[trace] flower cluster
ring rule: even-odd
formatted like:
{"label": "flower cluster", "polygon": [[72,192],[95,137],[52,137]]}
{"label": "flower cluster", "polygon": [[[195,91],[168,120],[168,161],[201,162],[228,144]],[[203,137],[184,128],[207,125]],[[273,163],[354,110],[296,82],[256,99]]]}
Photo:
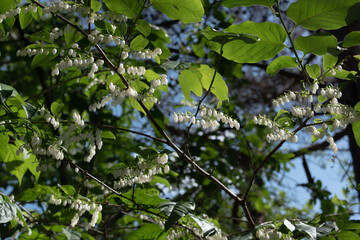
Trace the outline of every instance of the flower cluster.
{"label": "flower cluster", "polygon": [[120,177],[121,179],[113,184],[115,189],[133,185],[135,183],[141,184],[152,181],[154,176],[155,175],[162,172],[162,167],[165,174],[170,170],[167,164],[168,160],[168,154],[161,154],[154,159],[155,165],[150,161],[143,161],[143,159],[140,160],[137,166],[132,168],[130,167],[125,168],[116,170],[113,173],[114,177],[116,178]]}
{"label": "flower cluster", "polygon": [[283,239],[286,240],[291,240],[294,239],[287,235],[283,236],[284,235],[280,232],[273,229],[261,228],[258,231],[257,229],[256,235],[258,239],[267,240]]}
{"label": "flower cluster", "polygon": [[296,134],[294,133],[290,133],[286,131],[282,128],[275,122],[274,122],[270,119],[269,119],[264,116],[258,115],[260,116],[254,116],[254,123],[258,125],[263,125],[271,129],[271,133],[266,134],[266,141],[268,142],[275,141],[284,140],[292,142],[297,142],[298,138]]}
{"label": "flower cluster", "polygon": [[48,112],[45,114],[45,118],[46,122],[50,122],[55,130],[59,127],[59,123],[56,118],[49,113]]}
{"label": "flower cluster", "polygon": [[73,112],[72,117],[75,123],[81,128],[85,127],[84,126],[84,120],[82,120],[80,114],[77,112]]}
{"label": "flower cluster", "polygon": [[109,20],[114,21],[125,22],[127,21],[127,17],[125,15],[113,12],[108,12],[110,13],[92,13],[89,17],[87,21],[89,22],[87,23],[93,23],[98,20]]}
{"label": "flower cluster", "polygon": [[174,120],[175,123],[179,122],[180,123],[189,123],[196,124],[199,128],[201,125],[203,129],[212,128],[210,129],[215,130],[220,126],[219,122],[224,122],[222,123],[227,124],[232,128],[236,128],[238,131],[240,128],[240,124],[238,121],[227,116],[224,113],[216,111],[215,109],[207,108],[202,108],[200,111],[201,120],[196,118],[194,115],[190,115],[187,113],[183,114],[179,113],[175,113],[173,114]]}
{"label": "flower cluster", "polygon": [[102,210],[102,205],[100,204],[92,203],[88,201],[77,199],[74,201],[71,199],[64,199],[58,198],[56,199],[54,195],[51,195],[49,201],[52,204],[56,205],[60,205],[62,204],[65,208],[68,204],[70,208],[75,210],[78,211],[75,215],[71,221],[71,227],[73,227],[77,224],[79,220],[81,215],[83,215],[87,210],[88,212],[93,211],[91,221],[87,224],[86,229],[89,229],[90,227],[94,227],[98,219],[99,215],[99,214]]}
{"label": "flower cluster", "polygon": [[148,49],[142,51],[134,52],[133,55],[134,58],[149,59],[153,58],[153,59],[157,56],[162,54],[162,52],[161,48],[155,48],[153,51]]}
{"label": "flower cluster", "polygon": [[284,105],[286,103],[290,102],[292,100],[296,100],[296,94],[294,92],[290,91],[288,92],[287,92],[282,96],[278,98],[273,100],[272,102],[275,107],[279,107],[280,105]]}
{"label": "flower cluster", "polygon": [[14,9],[10,9],[10,10],[2,14],[0,14],[0,23],[2,23],[6,18],[10,18],[18,15],[19,13],[20,15],[21,9],[22,8],[17,7],[19,8]]}

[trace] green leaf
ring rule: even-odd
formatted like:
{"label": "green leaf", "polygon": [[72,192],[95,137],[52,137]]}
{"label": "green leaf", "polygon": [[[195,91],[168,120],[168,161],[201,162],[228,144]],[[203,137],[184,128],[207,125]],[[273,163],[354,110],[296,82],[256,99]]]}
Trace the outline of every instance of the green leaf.
{"label": "green leaf", "polygon": [[326,101],[327,99],[327,97],[322,95],[319,95],[318,98],[319,103],[322,103]]}
{"label": "green leaf", "polygon": [[280,109],[277,114],[273,121],[276,121],[281,115],[285,114],[289,115],[289,112],[287,110],[281,109]]}
{"label": "green leaf", "polygon": [[11,97],[15,97],[24,107],[26,105],[25,101],[24,101],[16,90],[11,86],[0,82],[0,91],[5,90],[11,90],[12,92]]}
{"label": "green leaf", "polygon": [[285,56],[281,56],[272,61],[268,66],[266,70],[268,75],[271,76],[275,76],[281,69],[285,68],[289,68],[298,67],[298,64],[295,57]]}
{"label": "green leaf", "polygon": [[312,65],[306,64],[306,68],[307,72],[312,79],[316,79],[320,76],[321,72],[320,66],[318,64],[314,64]]}
{"label": "green leaf", "polygon": [[135,17],[136,15],[140,13],[142,6],[144,2],[143,0],[104,0],[101,2],[105,3],[105,4],[109,10],[115,12],[126,15],[127,17],[131,19]]}
{"label": "green leaf", "polygon": [[22,9],[19,15],[19,19],[20,25],[22,29],[26,28],[31,22],[33,18],[32,11],[33,10],[27,11],[25,14],[23,10]]}
{"label": "green leaf", "polygon": [[310,237],[311,240],[315,240],[316,238],[316,228],[314,227],[301,222],[300,222],[296,224],[295,223],[296,229],[296,230],[307,233]]}
{"label": "green leaf", "polygon": [[74,187],[71,185],[63,185],[59,187],[61,188],[60,189],[68,196],[72,196],[74,195],[76,191]]}
{"label": "green leaf", "polygon": [[249,7],[250,6],[257,5],[261,5],[265,6],[270,7],[275,3],[275,0],[227,0],[223,1],[222,5],[226,7],[231,8],[241,6]]}
{"label": "green leaf", "polygon": [[192,70],[185,69],[180,72],[179,79],[180,86],[183,94],[185,98],[186,99],[190,101],[192,98],[190,97],[190,93],[191,91],[200,97],[202,95],[203,89],[201,82],[202,78],[202,76],[201,72]]}
{"label": "green leaf", "polygon": [[284,225],[292,232],[296,229],[294,225],[289,221],[286,219],[284,221]]}
{"label": "green leaf", "polygon": [[65,104],[56,103],[58,102],[53,102],[51,105],[51,111],[54,116],[55,116],[60,112],[64,105]]}
{"label": "green leaf", "polygon": [[26,103],[26,106],[25,104],[24,109],[26,114],[26,118],[28,119],[31,119],[37,112],[37,108],[34,106],[28,103]]}
{"label": "green leaf", "polygon": [[[216,73],[214,81],[212,87],[210,91],[221,101],[228,99],[228,88],[225,82],[222,77],[219,73]],[[204,89],[207,91],[209,88],[215,72],[215,70],[211,68],[207,65],[202,64],[199,70],[202,74],[201,82]]]}
{"label": "green leaf", "polygon": [[169,190],[171,190],[171,186],[169,182],[169,181],[164,178],[160,177],[156,175],[155,175],[152,181],[151,180],[151,184],[155,184],[157,183],[165,185],[167,187],[168,187]]}
{"label": "green leaf", "polygon": [[95,12],[99,11],[101,9],[101,5],[99,1],[97,0],[91,0],[91,9],[95,10],[93,11]]}
{"label": "green leaf", "polygon": [[67,227],[65,228],[63,228],[63,232],[66,236],[67,240],[80,240],[81,238],[81,234],[80,232],[73,229],[71,229]]}
{"label": "green leaf", "polygon": [[14,203],[4,200],[2,196],[0,196],[0,223],[6,223],[10,221],[16,216],[17,210],[16,206]]}
{"label": "green leaf", "polygon": [[47,63],[55,58],[59,55],[59,51],[55,54],[56,55],[52,54],[52,49],[56,46],[52,45],[47,45],[43,47],[44,51],[49,51],[49,54],[46,55],[45,53],[41,54],[39,54],[35,55],[31,63],[31,68],[33,68],[33,69]]}
{"label": "green leaf", "polygon": [[130,44],[130,46],[131,50],[135,51],[139,51],[143,49],[148,45],[149,41],[141,35],[139,35],[133,39]]}
{"label": "green leaf", "polygon": [[338,239],[339,240],[353,240],[360,239],[360,236],[357,234],[353,232],[349,231],[340,231],[342,232],[338,232],[336,235]]}
{"label": "green leaf", "polygon": [[190,62],[186,62],[170,61],[165,61],[164,63],[159,66],[162,68],[166,71],[168,71],[172,69],[177,70],[182,70],[190,67],[191,65],[191,63]]}
{"label": "green leaf", "polygon": [[358,121],[353,123],[352,124],[352,128],[356,142],[359,147],[360,147],[360,121]]}
{"label": "green leaf", "polygon": [[173,209],[176,204],[175,202],[165,201],[167,202],[163,202],[158,205],[157,208],[163,213],[167,216],[169,216],[173,210]]}
{"label": "green leaf", "polygon": [[337,29],[341,27],[345,26],[349,24],[358,18],[359,7],[359,0],[315,0],[317,1],[309,0],[300,0],[290,5],[287,12],[287,16],[293,20],[296,24],[308,29],[312,30],[316,30],[321,28],[328,30]]}
{"label": "green leaf", "polygon": [[64,35],[65,41],[67,45],[72,45],[70,44],[75,43],[81,40],[83,36],[82,35],[82,34],[72,27],[70,25],[66,25],[65,29],[64,30]]}
{"label": "green leaf", "polygon": [[109,22],[101,20],[97,20],[96,22],[95,20],[95,26],[100,30],[106,33],[114,34],[115,33],[115,29],[113,28],[112,24],[109,23]]}
{"label": "green leaf", "polygon": [[194,210],[195,208],[195,204],[190,202],[185,202],[183,203],[176,203],[172,211],[171,212],[169,217],[165,223],[165,231],[167,231],[181,218],[187,215],[189,212]]}
{"label": "green leaf", "polygon": [[[232,25],[224,30],[224,32],[228,32],[240,34],[247,34],[256,36],[261,40],[254,42],[246,40],[236,40],[228,42],[223,46],[223,56],[228,59],[240,63],[253,63],[273,58],[277,53],[284,49],[284,42],[286,39],[286,33],[282,26],[278,24],[269,22],[257,23],[249,21],[236,25]],[[221,44],[215,43],[210,47],[219,53]]]}
{"label": "green leaf", "polygon": [[323,56],[323,67],[324,71],[326,71],[332,68],[336,65],[338,58],[338,57],[331,55],[327,53]]}
{"label": "green leaf", "polygon": [[360,45],[360,31],[353,31],[346,35],[343,40],[342,47],[350,47],[358,45]]}
{"label": "green leaf", "polygon": [[150,36],[149,35],[151,32],[151,28],[150,24],[146,21],[141,19],[139,19],[136,24],[136,28],[140,33],[144,35],[144,37]]}
{"label": "green leaf", "polygon": [[102,131],[101,136],[101,137],[105,139],[109,139],[116,140],[116,136],[110,131],[108,130],[104,130],[106,131]]}
{"label": "green leaf", "polygon": [[130,232],[130,234],[125,238],[129,240],[148,239],[154,239],[165,240],[167,235],[164,231],[159,224],[148,223],[144,223],[140,228]]}
{"label": "green leaf", "polygon": [[334,76],[329,72],[328,71],[325,75],[324,73],[324,77],[333,77],[339,78],[345,80],[349,80],[356,81],[357,77],[356,79],[357,72],[355,71],[349,71],[345,70],[339,71],[335,69],[335,74]]}
{"label": "green leaf", "polygon": [[4,103],[8,98],[12,96],[13,92],[13,90],[0,90],[0,99],[1,103]]}
{"label": "green leaf", "polygon": [[176,0],[151,0],[152,6],[156,9],[162,12],[167,15],[170,19],[175,20],[179,20],[183,23],[201,22],[204,14],[204,9],[201,0],[180,0],[182,1]]}
{"label": "green leaf", "polygon": [[294,44],[296,49],[301,51],[305,54],[312,53],[316,55],[323,55],[330,51],[330,50],[338,48],[337,47],[337,40],[334,36],[330,34],[325,32],[320,32],[322,33],[317,33],[310,36],[304,37],[299,37],[295,39]]}
{"label": "green leaf", "polygon": [[[137,204],[150,205],[148,206],[157,207],[161,202],[168,201],[159,197],[159,192],[158,190],[153,188],[151,189],[146,189],[136,188],[135,190],[134,199]],[[123,195],[131,199],[133,195],[133,190],[131,190]],[[124,203],[126,201],[128,201],[124,199]]]}
{"label": "green leaf", "polygon": [[197,223],[204,233],[203,236],[203,238],[207,238],[205,237],[210,236],[216,233],[216,228],[213,223],[207,221],[203,219],[192,214],[189,214],[190,217]]}

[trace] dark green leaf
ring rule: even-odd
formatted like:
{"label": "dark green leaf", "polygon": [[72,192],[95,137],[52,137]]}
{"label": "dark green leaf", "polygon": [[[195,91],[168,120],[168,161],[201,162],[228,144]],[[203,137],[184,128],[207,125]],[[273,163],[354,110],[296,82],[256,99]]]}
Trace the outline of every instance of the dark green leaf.
{"label": "dark green leaf", "polygon": [[73,229],[67,228],[68,227],[64,228],[63,227],[63,232],[66,236],[68,240],[77,240],[81,239],[81,233]]}
{"label": "dark green leaf", "polygon": [[6,223],[10,221],[16,216],[17,210],[16,206],[15,204],[8,201],[4,200],[2,196],[0,196],[0,223]]}
{"label": "dark green leaf", "polygon": [[3,103],[13,94],[13,90],[0,90],[0,99],[1,103]]}
{"label": "dark green leaf", "polygon": [[195,208],[195,204],[190,202],[186,202],[184,203],[176,203],[169,217],[165,223],[165,231],[167,231],[181,218],[187,215],[189,212],[194,210]]}
{"label": "dark green leaf", "polygon": [[127,16],[129,18],[133,18],[138,14],[139,14],[142,7],[144,1],[142,0],[103,0],[102,2],[106,4],[107,8],[111,11],[123,14]]}
{"label": "dark green leaf", "polygon": [[152,6],[156,9],[164,13],[171,19],[175,20],[179,20],[183,23],[201,22],[204,14],[204,9],[201,0],[180,0],[182,1],[174,0],[151,0]]}
{"label": "dark green leaf", "polygon": [[28,103],[27,102],[25,106],[24,107],[24,111],[25,109],[27,119],[31,119],[37,112],[37,108],[34,106]]}
{"label": "dark green leaf", "polygon": [[306,70],[309,75],[312,79],[316,79],[320,76],[321,72],[320,66],[317,64],[309,65],[307,63],[306,67]]}
{"label": "dark green leaf", "polygon": [[296,24],[308,29],[312,30],[316,30],[322,28],[328,30],[337,29],[344,26],[349,24],[358,18],[358,13],[360,9],[359,2],[358,0],[315,0],[317,1],[309,0],[300,0],[290,5],[287,12],[287,16],[291,18]]}
{"label": "dark green leaf", "polygon": [[285,56],[281,56],[272,61],[268,66],[266,70],[268,75],[271,76],[273,76],[277,74],[281,69],[286,68],[290,68],[297,67],[298,65],[298,64],[295,57]]}
{"label": "dark green leaf", "polygon": [[307,233],[310,237],[311,240],[315,240],[316,238],[316,227],[311,226],[301,222],[300,222],[296,224],[295,223],[296,229],[297,231],[298,229],[298,231]]}
{"label": "dark green leaf", "polygon": [[148,45],[149,41],[141,35],[139,35],[133,39],[130,44],[130,48],[134,51],[139,51],[143,49]]}
{"label": "dark green leaf", "polygon": [[320,33],[317,33],[310,36],[304,37],[299,37],[295,39],[294,44],[296,49],[301,51],[305,54],[312,53],[316,55],[323,55],[330,51],[330,50],[338,48],[337,47],[337,39],[332,35],[328,33],[324,32]]}
{"label": "dark green leaf", "polygon": [[158,205],[157,208],[166,215],[169,216],[173,210],[175,205],[177,204],[175,202],[165,201],[167,202],[163,202]]}
{"label": "dark green leaf", "polygon": [[109,22],[101,20],[97,20],[96,22],[95,20],[95,25],[98,29],[108,33],[113,34],[115,33],[115,29],[113,27]]}
{"label": "dark green leaf", "polygon": [[82,34],[72,27],[70,25],[66,25],[65,29],[64,30],[64,35],[65,41],[67,45],[72,45],[70,44],[75,43],[81,40],[83,36],[82,35]]}
{"label": "dark green leaf", "polygon": [[159,224],[145,223],[137,230],[131,232],[126,238],[126,239],[130,240],[149,239],[154,239],[165,240],[167,235],[164,231]]}
{"label": "dark green leaf", "polygon": [[49,51],[49,54],[46,55],[45,53],[41,54],[35,55],[31,63],[31,68],[35,68],[47,63],[55,58],[59,55],[59,51],[55,54],[56,55],[52,54],[52,49],[57,46],[51,45],[47,45],[43,47],[44,51]]}
{"label": "dark green leaf", "polygon": [[211,223],[203,219],[192,214],[189,214],[190,217],[197,223],[204,233],[203,236],[205,239],[208,236],[210,236],[216,233],[216,228],[213,223]]}
{"label": "dark green leaf", "polygon": [[360,45],[360,31],[353,31],[346,35],[343,40],[342,47],[350,47],[358,45]]}
{"label": "dark green leaf", "polygon": [[226,7],[231,8],[241,6],[250,7],[248,6],[259,5],[263,5],[269,7],[271,7],[275,2],[275,0],[227,0],[223,1],[222,5]]}

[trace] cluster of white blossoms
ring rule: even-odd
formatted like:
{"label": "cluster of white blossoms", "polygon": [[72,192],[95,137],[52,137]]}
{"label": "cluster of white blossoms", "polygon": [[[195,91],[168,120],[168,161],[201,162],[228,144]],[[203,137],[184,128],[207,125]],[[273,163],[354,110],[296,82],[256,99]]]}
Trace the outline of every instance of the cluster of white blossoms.
{"label": "cluster of white blossoms", "polygon": [[240,124],[237,120],[233,119],[230,117],[225,115],[224,113],[216,111],[215,109],[207,108],[201,108],[200,113],[201,119],[195,119],[197,118],[193,115],[189,115],[188,113],[175,113],[175,111],[173,115],[175,123],[179,122],[180,123],[189,123],[196,124],[199,128],[201,125],[204,130],[210,128],[212,129],[210,130],[216,130],[220,125],[219,121],[220,122],[227,124],[232,128],[236,128],[238,131],[240,128]]}
{"label": "cluster of white blossoms", "polygon": [[50,41],[52,41],[62,36],[63,36],[64,32],[63,30],[56,27],[55,28],[54,27],[50,33]]}
{"label": "cluster of white blossoms", "polygon": [[155,165],[150,161],[144,161],[141,159],[136,167],[129,167],[121,169],[115,170],[113,174],[115,178],[120,178],[120,180],[114,182],[114,189],[117,189],[132,185],[135,183],[141,184],[153,181],[154,175],[161,173],[163,168],[163,172],[166,173],[170,171],[169,165],[167,165],[168,159],[168,154],[161,154],[154,159]]}
{"label": "cluster of white blossoms", "polygon": [[80,114],[77,112],[73,112],[72,117],[75,123],[76,124],[81,128],[85,127],[84,126],[84,120],[82,120]]}
{"label": "cluster of white blossoms", "polygon": [[157,56],[162,54],[162,52],[161,48],[156,48],[153,50],[148,49],[144,50],[135,52],[132,53],[134,59],[135,58],[145,59],[149,59],[153,58],[153,59]]}
{"label": "cluster of white blossoms", "polygon": [[19,13],[20,15],[21,9],[22,8],[18,7],[15,9],[11,9],[8,11],[2,14],[0,14],[0,23],[4,22],[2,21],[8,18],[10,18],[18,15]]}
{"label": "cluster of white blossoms", "polygon": [[113,12],[108,12],[110,13],[91,13],[91,15],[87,18],[88,23],[93,23],[98,20],[106,20],[122,22],[126,22],[127,20],[127,16],[125,16],[125,15]]}
{"label": "cluster of white blossoms", "polygon": [[73,227],[79,222],[80,216],[84,214],[86,211],[91,212],[89,211],[93,211],[91,220],[85,227],[87,231],[90,227],[94,227],[98,219],[99,215],[99,214],[102,210],[102,206],[101,204],[97,204],[93,202],[77,199],[75,201],[71,199],[62,199],[60,198],[56,199],[54,195],[50,195],[49,203],[56,205],[61,205],[65,207],[65,206],[69,205],[69,207],[77,212],[73,219],[71,221],[71,227]]}
{"label": "cluster of white blossoms", "polygon": [[287,235],[284,235],[280,232],[273,229],[265,228],[260,228],[260,229],[256,231],[256,236],[258,239],[265,240],[276,240],[281,239],[288,240],[292,240],[293,238]]}
{"label": "cluster of white blossoms", "polygon": [[[105,43],[110,43],[113,41],[118,42],[120,41],[121,43],[121,38],[117,37],[110,34],[105,34],[105,35],[101,33],[96,29],[91,31],[91,34],[88,35],[88,40],[92,43],[96,44]],[[115,28],[115,26],[112,27]]]}
{"label": "cluster of white blossoms", "polygon": [[294,143],[298,141],[298,136],[294,133],[288,132],[281,128],[277,123],[272,121],[271,119],[267,118],[264,116],[258,115],[260,116],[254,116],[253,120],[255,124],[259,125],[263,125],[271,129],[271,133],[267,134],[266,136],[266,140],[267,142],[285,140],[290,142],[294,142]]}
{"label": "cluster of white blossoms", "polygon": [[[28,56],[30,57],[38,55],[47,55],[51,54],[54,55],[58,53],[58,49],[56,48],[49,48],[50,45],[45,45],[47,46],[40,46],[36,48],[27,48],[20,50],[19,49],[16,53],[16,56]],[[76,57],[77,52],[75,51],[80,48],[79,47],[77,43],[75,43],[71,45],[71,48],[67,49],[60,49],[59,54],[60,56],[64,56],[66,54],[69,56]]]}
{"label": "cluster of white blossoms", "polygon": [[43,12],[44,14],[60,12],[66,12],[64,11],[71,12],[76,12],[84,14],[90,14],[91,12],[91,11],[90,7],[86,7],[82,5],[72,4],[68,4],[68,3],[61,0],[57,0],[59,1],[55,3],[53,1],[50,6],[45,6],[47,7],[43,8]]}
{"label": "cluster of white blossoms", "polygon": [[105,81],[104,81],[100,79],[95,77],[84,89],[84,92],[88,91],[89,89],[95,85],[102,84],[100,85],[105,85]]}
{"label": "cluster of white blossoms", "polygon": [[[278,107],[286,103],[297,100],[302,106],[293,105],[291,113],[292,116],[301,119],[305,117],[310,119],[317,113],[329,114],[330,118],[332,114],[333,117],[320,123],[316,120],[314,124],[310,124],[304,129],[317,139],[321,139],[325,136],[327,136],[327,141],[335,155],[338,150],[334,140],[329,133],[328,125],[331,125],[335,129],[340,127],[345,128],[349,124],[360,120],[360,114],[355,111],[352,107],[339,103],[337,100],[343,96],[340,90],[332,86],[327,86],[324,88],[319,89],[318,81],[316,78],[313,83],[309,86],[309,90],[305,90],[301,93],[288,92],[273,101],[273,106]],[[291,124],[282,123],[282,127],[275,121],[259,115],[260,116],[254,116],[254,124],[263,125],[269,128],[271,132],[267,134],[266,138],[267,142],[274,141],[284,140],[292,142],[297,142],[298,139],[295,133],[289,132],[287,127],[291,125]],[[317,94],[319,91],[319,100],[321,96],[321,102],[317,103],[313,102],[313,96]],[[317,129],[313,126],[318,124],[322,124],[321,129]]]}

